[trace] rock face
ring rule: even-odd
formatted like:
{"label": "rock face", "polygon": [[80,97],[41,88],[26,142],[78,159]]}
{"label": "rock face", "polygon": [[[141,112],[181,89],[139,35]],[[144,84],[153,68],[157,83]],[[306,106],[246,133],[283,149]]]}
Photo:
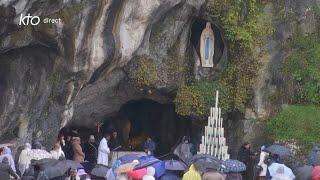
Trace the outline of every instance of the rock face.
{"label": "rock face", "polygon": [[[19,143],[40,139],[49,147],[60,129],[70,123],[81,126],[93,126],[96,119],[100,119],[119,110],[122,105],[132,100],[149,99],[162,103],[169,103],[173,101],[180,81],[190,76],[190,71],[199,79],[208,74],[215,77],[214,73],[222,71],[227,59],[226,50],[227,46],[220,46],[219,58],[223,59],[223,63],[218,64],[216,71],[208,72],[204,70],[198,70],[193,55],[194,50],[191,45],[192,27],[196,19],[203,18],[205,0],[99,0],[95,1],[73,0],[46,1],[36,0],[23,0],[9,1],[1,0],[0,5],[0,127],[0,142],[15,141]],[[236,150],[244,135],[250,141],[255,135],[251,127],[257,126],[249,120],[265,117],[272,113],[273,102],[269,101],[269,96],[284,84],[280,69],[286,53],[279,47],[293,36],[295,27],[305,27],[305,34],[317,31],[315,15],[311,10],[314,0],[285,0],[283,6],[268,3],[265,10],[272,18],[275,31],[275,38],[269,38],[265,47],[269,56],[261,61],[263,65],[260,71],[257,83],[253,85],[254,95],[250,108],[248,105],[245,117],[245,123],[228,121],[227,126],[230,130],[227,134]],[[20,15],[29,14],[42,18],[61,19],[63,23],[57,24],[46,24],[42,22],[37,26],[25,25],[19,25]],[[284,9],[284,13],[296,18],[288,18],[283,22],[277,20],[278,13]],[[229,115],[234,119],[243,119],[243,117]],[[276,102],[279,107],[287,102]]]}
{"label": "rock face", "polygon": [[[191,22],[194,17],[198,16],[201,8],[204,4],[205,0],[140,0],[128,1],[110,0],[88,1],[73,0],[59,1],[42,1],[36,0],[30,1],[21,0],[17,1],[0,1],[0,8],[1,23],[0,32],[0,81],[1,93],[0,112],[1,142],[12,140],[22,142],[40,139],[49,146],[61,127],[65,126],[72,119],[76,124],[90,125],[94,122],[92,117],[99,118],[119,110],[120,106],[133,99],[146,98],[161,102],[172,101],[172,91],[177,89],[177,78],[184,75],[179,72],[171,76],[167,75],[174,69],[170,65],[164,66],[165,62],[174,63],[182,66],[187,64],[185,56],[189,40]],[[152,85],[152,93],[145,87],[136,86],[140,79],[136,74],[143,70],[139,69],[141,63],[145,63],[147,68],[154,67],[159,81]],[[38,26],[18,25],[20,16],[29,14],[42,18],[61,18],[62,24],[46,24],[41,22]],[[176,58],[170,57],[169,52],[174,49]],[[146,77],[151,76],[147,72]]]}

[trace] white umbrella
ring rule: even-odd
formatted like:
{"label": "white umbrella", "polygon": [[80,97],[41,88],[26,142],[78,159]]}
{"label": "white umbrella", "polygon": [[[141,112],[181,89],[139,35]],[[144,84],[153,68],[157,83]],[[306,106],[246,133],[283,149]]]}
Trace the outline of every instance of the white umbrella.
{"label": "white umbrella", "polygon": [[273,177],[277,175],[279,175],[278,169],[282,169],[283,172],[281,173],[287,176],[292,180],[296,177],[295,176],[290,168],[283,164],[277,163],[272,163],[268,168],[269,172],[271,177]]}

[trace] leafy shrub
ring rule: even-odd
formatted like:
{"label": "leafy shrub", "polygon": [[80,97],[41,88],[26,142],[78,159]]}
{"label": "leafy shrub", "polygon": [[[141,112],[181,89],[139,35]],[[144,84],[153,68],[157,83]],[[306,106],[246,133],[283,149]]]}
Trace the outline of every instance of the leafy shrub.
{"label": "leafy shrub", "polygon": [[288,79],[291,80],[296,87],[295,90],[295,98],[298,103],[303,103],[320,104],[320,45],[319,40],[316,35],[312,35],[308,37],[301,36],[294,40],[291,45],[292,52],[286,60],[284,67],[284,72]]}
{"label": "leafy shrub", "polygon": [[177,113],[181,115],[191,115],[191,114],[203,116],[207,116],[209,112],[209,108],[214,106],[215,104],[215,98],[216,90],[219,90],[219,104],[220,102],[219,107],[222,107],[223,110],[226,110],[229,103],[226,102],[226,94],[222,87],[218,83],[211,81],[207,80],[207,81],[198,82],[194,82],[189,85],[184,85],[180,86],[175,100],[176,110]]}
{"label": "leafy shrub", "polygon": [[318,143],[320,135],[320,107],[311,105],[291,105],[281,110],[275,117],[268,120],[267,125],[267,129],[270,134],[274,140],[287,141],[295,140],[302,148],[309,149],[313,143]]}

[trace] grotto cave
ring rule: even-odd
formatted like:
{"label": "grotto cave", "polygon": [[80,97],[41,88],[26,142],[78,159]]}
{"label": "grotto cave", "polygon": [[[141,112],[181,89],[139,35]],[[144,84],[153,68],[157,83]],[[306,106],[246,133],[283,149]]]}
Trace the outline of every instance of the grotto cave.
{"label": "grotto cave", "polygon": [[138,100],[132,100],[127,102],[121,106],[119,111],[103,116],[104,117],[96,120],[102,123],[101,124],[98,135],[97,125],[90,128],[87,126],[81,126],[72,122],[62,129],[63,132],[77,130],[80,136],[84,140],[86,140],[90,134],[94,134],[99,139],[104,133],[112,133],[113,131],[117,131],[118,135],[122,142],[123,146],[122,150],[128,150],[143,151],[143,144],[147,136],[151,136],[157,144],[155,155],[160,156],[173,152],[174,147],[179,144],[183,136],[188,136],[195,145],[199,144],[199,134],[200,136],[202,127],[190,119],[182,117],[176,114],[174,103],[161,104],[153,100],[143,98]]}

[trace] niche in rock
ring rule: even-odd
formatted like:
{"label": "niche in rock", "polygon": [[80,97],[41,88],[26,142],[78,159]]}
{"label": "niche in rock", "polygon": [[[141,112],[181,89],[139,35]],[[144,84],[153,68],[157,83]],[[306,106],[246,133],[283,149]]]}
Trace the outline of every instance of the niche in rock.
{"label": "niche in rock", "polygon": [[[191,28],[191,38],[190,40],[197,55],[200,57],[200,40],[202,32],[206,27],[207,21],[203,19],[198,18],[194,20],[194,21]],[[214,35],[214,52],[213,61],[214,65],[218,64],[223,54],[224,50],[224,44],[221,32],[219,28],[214,24],[211,23],[211,27],[213,31]]]}

